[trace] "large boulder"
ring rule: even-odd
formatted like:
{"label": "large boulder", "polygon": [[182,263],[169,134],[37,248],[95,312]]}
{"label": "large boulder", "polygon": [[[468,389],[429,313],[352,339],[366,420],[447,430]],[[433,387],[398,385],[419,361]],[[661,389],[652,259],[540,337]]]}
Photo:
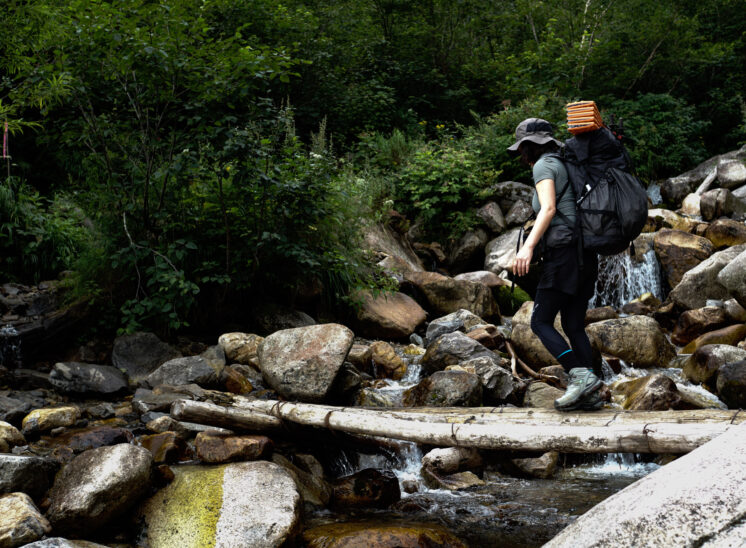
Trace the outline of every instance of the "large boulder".
{"label": "large boulder", "polygon": [[717,169],[717,179],[721,187],[729,189],[733,189],[746,184],[746,165],[743,160],[737,159],[722,159],[718,162]]}
{"label": "large boulder", "polygon": [[734,547],[743,545],[744,487],[746,483],[746,424],[730,427],[727,432],[687,454],[662,467],[599,503],[577,519],[543,547],[546,548],[610,547],[629,548],[639,547],[666,548],[675,546]]}
{"label": "large boulder", "polygon": [[163,364],[146,378],[146,383],[152,387],[163,385],[170,385],[174,386],[192,384],[192,383],[207,386],[216,386],[225,365],[225,358],[214,360],[202,355],[177,358]]}
{"label": "large boulder", "polygon": [[464,371],[450,370],[452,371],[439,371],[424,379],[418,384],[404,393],[404,406],[422,406],[451,407],[455,406],[472,407],[480,406],[482,402],[482,383],[478,375]]}
{"label": "large boulder", "polygon": [[356,318],[356,328],[361,336],[372,338],[391,339],[403,339],[409,337],[421,323],[425,321],[427,314],[423,308],[412,298],[400,292],[386,293],[375,295],[368,291],[363,291],[356,294],[357,306],[355,310]]}
{"label": "large boulder", "polygon": [[485,249],[486,256],[485,258],[484,269],[497,274],[510,269],[516,254],[516,247],[518,243],[520,228],[514,228],[505,232],[488,243]]}
{"label": "large boulder", "polygon": [[497,202],[502,211],[508,211],[517,201],[521,200],[525,202],[530,202],[534,191],[533,187],[524,183],[509,181],[504,181],[492,185],[490,189],[492,198]]}
{"label": "large boulder", "polygon": [[685,273],[680,283],[669,293],[669,299],[682,308],[687,309],[694,309],[704,307],[708,299],[723,300],[730,298],[729,292],[717,279],[719,272],[742,252],[746,251],[746,243],[717,252],[690,270]]}
{"label": "large boulder", "polygon": [[448,365],[456,365],[467,360],[482,356],[494,356],[494,353],[479,343],[460,332],[456,331],[442,335],[430,344],[420,362],[424,372],[428,374],[445,369]]}
{"label": "large boulder", "polygon": [[735,246],[746,243],[746,224],[732,219],[717,219],[708,225],[703,236],[710,240],[716,249]]}
{"label": "large boulder", "polygon": [[648,220],[643,230],[647,232],[654,232],[663,229],[667,229],[676,230],[684,232],[691,232],[696,223],[693,219],[686,217],[667,209],[660,208],[648,209]]}
{"label": "large boulder", "polygon": [[407,270],[414,271],[425,271],[422,263],[407,239],[386,226],[382,225],[372,225],[367,228],[364,233],[364,241],[367,248],[388,257],[396,258],[396,262],[403,264]]}
{"label": "large boulder", "polygon": [[406,284],[412,287],[415,295],[421,295],[424,301],[423,305],[430,311],[437,315],[444,315],[461,309],[465,309],[483,318],[488,318],[499,312],[491,291],[488,287],[482,284],[463,280],[458,280],[433,272],[409,272],[405,274]]}
{"label": "large boulder", "polygon": [[110,396],[127,390],[128,382],[124,374],[118,369],[111,366],[74,362],[57,362],[49,375],[50,383],[60,392],[71,394],[87,394],[105,396]]}
{"label": "large boulder", "polygon": [[659,324],[650,317],[637,315],[597,322],[589,325],[586,329],[593,345],[603,353],[618,357],[634,367],[667,367],[676,354],[675,348],[667,339]]}
{"label": "large boulder", "polygon": [[746,350],[731,345],[721,344],[711,344],[702,346],[698,349],[685,360],[682,367],[682,371],[685,377],[694,383],[707,384],[714,389],[718,373],[721,367],[727,363],[742,360],[746,360]]}
{"label": "large boulder", "polygon": [[516,388],[512,374],[509,370],[509,364],[506,360],[495,355],[493,356],[480,356],[460,363],[460,366],[469,372],[472,368],[481,381],[483,394],[491,403],[503,403],[507,401]]}
{"label": "large boulder", "polygon": [[714,249],[711,241],[705,238],[677,230],[664,229],[657,233],[654,241],[655,251],[662,268],[663,273],[670,287],[675,287],[686,272],[713,254]]}
{"label": "large boulder", "polygon": [[58,467],[57,463],[49,459],[32,456],[27,456],[0,454],[0,494],[16,492],[24,492],[36,500],[40,500],[50,486]]}
{"label": "large boulder", "polygon": [[742,219],[746,214],[746,204],[737,198],[727,189],[721,188],[707,191],[702,194],[700,202],[700,207],[702,218],[707,221],[723,217],[732,217]]}
{"label": "large boulder", "polygon": [[686,354],[693,353],[698,349],[705,345],[712,344],[719,344],[736,345],[746,338],[746,324],[736,324],[703,334],[692,341],[683,348],[681,352]]}
{"label": "large boulder", "polygon": [[29,496],[24,493],[11,493],[0,496],[0,545],[4,548],[14,548],[38,540],[51,531],[50,523],[39,511]]}
{"label": "large boulder", "polygon": [[353,343],[354,334],[350,329],[338,324],[324,324],[278,331],[267,337],[260,347],[258,355],[262,372],[269,386],[284,398],[308,402],[322,402],[327,398],[333,383]]}
{"label": "large boulder", "polygon": [[746,274],[746,249],[738,255],[717,274],[717,282],[725,288],[729,293],[741,306],[746,307]]}
{"label": "large boulder", "polygon": [[658,374],[616,384],[611,389],[626,396],[622,408],[630,410],[660,410],[675,409],[682,401],[675,382],[665,375]]}
{"label": "large boulder", "polygon": [[74,536],[93,533],[102,529],[127,512],[150,488],[153,459],[150,452],[143,448],[128,444],[121,444],[112,446],[99,448],[84,452],[67,464],[58,475],[49,494],[51,504],[46,515],[57,533]]}
{"label": "large boulder", "polygon": [[197,466],[174,467],[175,480],[144,503],[139,512],[143,525],[141,537],[145,545],[162,548],[182,548],[186,546],[249,546],[259,548],[276,548],[292,542],[299,529],[301,499],[292,476],[281,466],[270,462],[258,461],[205,467]]}
{"label": "large boulder", "polygon": [[682,346],[687,344],[704,333],[722,327],[728,323],[726,312],[724,307],[714,306],[707,306],[705,307],[686,311],[679,316],[675,327],[671,335],[671,340],[674,344]]}
{"label": "large boulder", "polygon": [[140,332],[121,336],[115,339],[112,352],[112,362],[115,367],[123,371],[133,384],[138,384],[162,364],[169,360],[180,357],[181,353],[151,333]]}
{"label": "large boulder", "polygon": [[475,258],[480,264],[483,256],[483,250],[489,238],[487,232],[481,229],[465,233],[455,244],[448,255],[448,264],[452,272],[463,272],[469,270]]}
{"label": "large boulder", "polygon": [[746,408],[746,360],[742,360],[724,364],[719,370],[716,385],[719,395],[723,402],[731,409],[741,409]]}
{"label": "large boulder", "polygon": [[[511,340],[517,352],[524,361],[533,368],[537,369],[554,365],[558,363],[554,357],[546,348],[538,337],[532,330],[530,324],[534,304],[532,300],[524,303],[513,317]],[[561,315],[558,314],[553,324],[555,329],[566,339],[561,326]]]}

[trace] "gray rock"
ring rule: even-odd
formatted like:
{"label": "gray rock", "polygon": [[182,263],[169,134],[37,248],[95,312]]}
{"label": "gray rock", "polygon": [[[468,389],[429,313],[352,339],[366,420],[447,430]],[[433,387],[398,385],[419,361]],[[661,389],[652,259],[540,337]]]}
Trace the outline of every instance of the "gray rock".
{"label": "gray rock", "polygon": [[353,343],[354,333],[344,326],[337,324],[324,324],[279,331],[268,336],[260,346],[258,355],[262,372],[269,386],[284,398],[310,402],[321,402],[325,400],[340,369]]}
{"label": "gray rock", "polygon": [[40,457],[0,454],[0,493],[24,492],[35,500],[39,500],[50,487],[53,477],[57,470],[59,464],[54,461]]}
{"label": "gray rock", "polygon": [[93,542],[82,540],[70,540],[60,537],[55,537],[38,541],[24,546],[24,548],[107,548],[106,546]]}
{"label": "gray rock", "polygon": [[466,369],[473,367],[476,375],[479,377],[482,384],[484,397],[494,403],[504,403],[511,395],[516,387],[513,381],[512,373],[500,365],[500,359],[496,355],[491,356],[483,356],[462,362],[460,365]]}
{"label": "gray rock", "polygon": [[483,284],[464,280],[459,280],[433,272],[409,272],[405,274],[405,283],[402,287],[412,288],[415,294],[423,301],[423,305],[428,311],[440,316],[464,309],[468,310],[474,314],[483,318],[488,318],[500,312],[490,289]]}
{"label": "gray rock", "polygon": [[723,402],[731,409],[739,409],[746,408],[746,360],[742,360],[725,364],[720,367],[717,378],[717,387],[718,393]]}
{"label": "gray rock", "polygon": [[429,344],[426,352],[420,362],[423,369],[426,373],[431,373],[445,369],[448,365],[456,365],[467,360],[482,356],[494,356],[494,353],[481,344],[460,332],[453,332],[440,336],[436,340]]}
{"label": "gray rock", "polygon": [[737,188],[742,185],[746,184],[746,166],[742,160],[734,159],[723,159],[719,161],[717,168],[717,179],[721,187],[729,189]]}
{"label": "gray rock", "polygon": [[291,544],[300,527],[301,498],[293,478],[282,466],[267,461],[256,461],[207,467],[197,466],[174,466],[175,481],[159,491],[143,505],[139,513],[143,523],[141,538],[146,545],[161,548],[179,548],[196,545],[222,547],[242,546],[256,548],[274,548]]}
{"label": "gray rock", "polygon": [[29,496],[24,493],[13,493],[0,496],[0,546],[14,548],[37,540],[52,530],[48,521],[38,510]]}
{"label": "gray rock", "polygon": [[368,227],[364,233],[364,241],[367,249],[392,257],[405,266],[407,270],[416,271],[424,271],[424,266],[407,239],[395,232],[389,227],[380,224]]}
{"label": "gray rock", "polygon": [[607,320],[590,324],[586,329],[593,346],[603,353],[618,357],[635,367],[667,367],[676,354],[675,348],[667,339],[659,324],[652,318],[640,315]]}
{"label": "gray rock", "polygon": [[452,371],[439,371],[424,379],[417,385],[404,393],[404,406],[427,406],[448,407],[457,406],[474,407],[482,405],[482,386],[480,378],[475,374],[464,371],[450,370]]}
{"label": "gray rock", "polygon": [[153,458],[150,452],[143,448],[128,444],[120,444],[112,446],[102,447],[84,452],[67,464],[57,476],[49,495],[51,502],[47,515],[56,532],[65,535],[76,535],[89,534],[102,529],[129,510],[150,489]]}
{"label": "gray rock", "polygon": [[115,367],[125,372],[132,383],[137,384],[142,381],[162,364],[167,361],[182,356],[177,350],[160,340],[155,334],[141,332],[117,337],[114,343],[112,353],[112,362]]}
{"label": "gray rock", "polygon": [[123,392],[128,388],[128,382],[124,374],[118,369],[111,366],[74,362],[57,362],[49,375],[50,382],[56,389],[64,393],[81,394],[97,394],[107,396]]}
{"label": "gray rock", "polygon": [[713,189],[702,194],[700,201],[700,207],[702,218],[707,221],[723,217],[731,217],[735,219],[743,219],[746,214],[746,204],[737,198],[727,189]]}
{"label": "gray rock", "polygon": [[564,391],[542,382],[532,382],[528,387],[525,394],[524,403],[524,407],[540,408],[549,409],[554,409],[554,401],[563,395]]}
{"label": "gray rock", "polygon": [[476,326],[484,324],[484,320],[478,316],[465,309],[461,309],[436,319],[429,323],[426,333],[426,339],[428,343],[433,341],[443,334],[459,331],[468,331]]}
{"label": "gray rock", "polygon": [[530,204],[523,200],[519,200],[512,206],[506,215],[505,219],[508,226],[513,226],[522,225],[532,218],[534,212]]}
{"label": "gray rock", "polygon": [[201,356],[191,356],[170,360],[163,364],[146,378],[146,383],[152,387],[163,385],[183,385],[195,383],[200,385],[211,386],[217,385],[222,367],[218,367],[216,364]]}
{"label": "gray rock", "polygon": [[719,272],[742,252],[746,251],[746,243],[717,252],[684,274],[680,283],[669,293],[669,298],[679,306],[685,309],[693,309],[705,307],[708,300],[712,299],[723,300],[730,298],[729,292],[717,279]]}
{"label": "gray rock", "polygon": [[516,227],[507,231],[488,243],[485,250],[486,254],[484,269],[491,272],[498,274],[509,269],[511,266],[516,254],[516,249],[520,228]]}
{"label": "gray rock", "polygon": [[746,184],[741,186],[740,186],[732,190],[732,194],[738,199],[744,202],[746,202]]}
{"label": "gray rock", "polygon": [[477,215],[493,233],[499,233],[506,229],[507,225],[501,209],[496,202],[489,202],[483,206],[477,211]]}
{"label": "gray rock", "polygon": [[741,306],[746,307],[746,250],[738,255],[717,274],[717,282],[725,288],[729,293]]}
{"label": "gray rock", "polygon": [[[746,423],[732,427],[724,434],[653,472],[593,507],[546,544],[543,548],[576,548],[581,547],[616,548],[669,548],[673,546],[702,546],[710,540],[710,548],[742,545],[743,536],[732,534],[732,530],[742,528],[744,509],[743,487],[746,483]],[[713,542],[713,538],[726,539],[735,537],[736,544]]]}
{"label": "gray rock", "polygon": [[512,181],[498,182],[490,188],[492,197],[498,204],[502,211],[508,211],[516,201],[521,200],[525,202],[530,202],[534,190],[532,186],[522,183]]}
{"label": "gray rock", "polygon": [[253,319],[257,326],[259,332],[265,334],[270,334],[280,330],[309,326],[316,324],[315,320],[306,313],[278,304],[271,303],[258,306],[253,313]]}
{"label": "gray rock", "polygon": [[480,257],[480,263],[483,255],[483,250],[488,240],[488,235],[483,229],[479,229],[464,234],[455,245],[448,257],[448,263],[454,272],[462,272],[468,270],[472,259],[478,256]]}
{"label": "gray rock", "polygon": [[11,423],[18,423],[35,407],[43,406],[44,405],[43,401],[33,403],[29,401],[6,396],[0,396],[0,420]]}

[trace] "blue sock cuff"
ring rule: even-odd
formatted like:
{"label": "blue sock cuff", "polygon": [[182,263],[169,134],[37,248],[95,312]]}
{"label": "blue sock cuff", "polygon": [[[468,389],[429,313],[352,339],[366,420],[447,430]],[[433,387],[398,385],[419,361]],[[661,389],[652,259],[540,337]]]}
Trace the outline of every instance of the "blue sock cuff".
{"label": "blue sock cuff", "polygon": [[563,352],[559,355],[557,356],[557,360],[558,359],[564,355],[572,351],[572,349],[569,349]]}

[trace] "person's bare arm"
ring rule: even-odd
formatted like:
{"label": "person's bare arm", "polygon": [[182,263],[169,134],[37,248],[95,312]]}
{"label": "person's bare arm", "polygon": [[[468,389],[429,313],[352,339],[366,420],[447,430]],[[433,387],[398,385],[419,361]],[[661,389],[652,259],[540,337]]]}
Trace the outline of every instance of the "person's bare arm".
{"label": "person's bare arm", "polygon": [[543,179],[536,184],[536,188],[540,206],[535,223],[528,237],[514,259],[513,266],[513,273],[519,276],[527,275],[534,250],[540,239],[549,227],[550,223],[556,212],[556,199],[554,179]]}

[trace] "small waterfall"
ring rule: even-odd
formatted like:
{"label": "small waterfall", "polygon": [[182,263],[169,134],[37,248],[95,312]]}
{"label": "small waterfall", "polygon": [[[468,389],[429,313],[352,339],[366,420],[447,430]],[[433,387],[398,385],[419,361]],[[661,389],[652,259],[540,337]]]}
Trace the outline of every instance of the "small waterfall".
{"label": "small waterfall", "polygon": [[19,339],[19,332],[10,324],[0,328],[0,366],[17,368],[22,366],[22,362],[21,343]]}
{"label": "small waterfall", "polygon": [[595,293],[589,304],[590,308],[605,306],[610,306],[618,308],[647,292],[651,292],[657,298],[663,300],[664,296],[660,270],[654,251],[650,248],[643,256],[642,260],[637,262],[626,252],[611,256],[600,257],[599,264],[599,274]]}
{"label": "small waterfall", "polygon": [[655,183],[648,186],[647,190],[647,194],[651,201],[653,205],[658,205],[662,203],[662,198],[660,184]]}

